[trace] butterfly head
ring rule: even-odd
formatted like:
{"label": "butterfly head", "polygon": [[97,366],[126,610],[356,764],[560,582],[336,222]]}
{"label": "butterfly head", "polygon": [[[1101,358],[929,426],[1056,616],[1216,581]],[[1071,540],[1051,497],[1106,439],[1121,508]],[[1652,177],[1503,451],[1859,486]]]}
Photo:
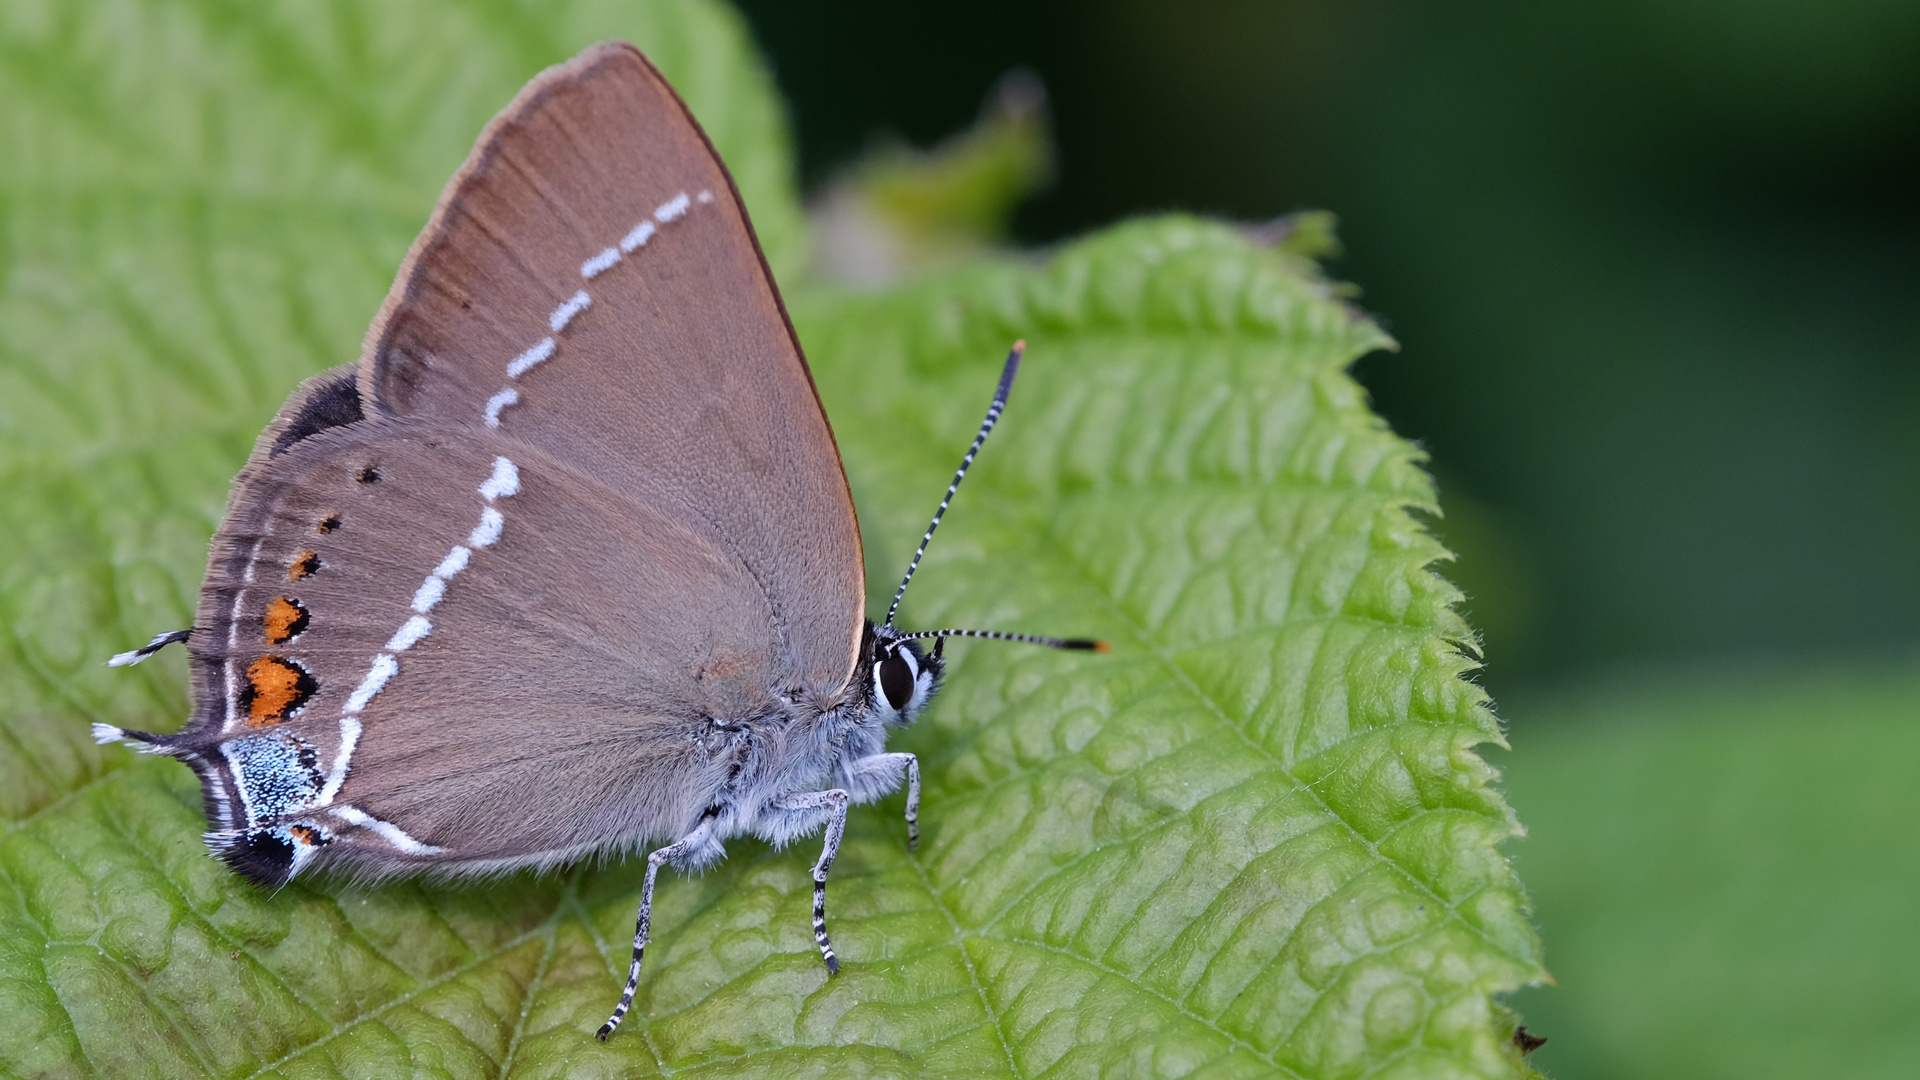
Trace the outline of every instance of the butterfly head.
{"label": "butterfly head", "polygon": [[[969,637],[1022,642],[1066,649],[1107,651],[1106,643],[1089,639],[1068,639],[1008,632],[954,628],[909,633],[894,628],[893,620],[929,544],[964,477],[1004,409],[1026,347],[1024,340],[1016,342],[1007,358],[992,403],[928,527],[893,598],[884,624],[866,626],[870,647],[863,649],[871,682],[869,697],[876,712],[889,723],[910,724],[936,691],[944,671],[943,648],[946,637]],[[933,640],[932,652],[927,652],[913,639]]]}
{"label": "butterfly head", "polygon": [[864,670],[869,698],[874,715],[885,723],[900,726],[911,724],[937,691],[944,673],[943,639],[936,639],[931,651],[926,650],[917,641],[898,636],[888,627],[873,628],[869,623],[872,644]]}

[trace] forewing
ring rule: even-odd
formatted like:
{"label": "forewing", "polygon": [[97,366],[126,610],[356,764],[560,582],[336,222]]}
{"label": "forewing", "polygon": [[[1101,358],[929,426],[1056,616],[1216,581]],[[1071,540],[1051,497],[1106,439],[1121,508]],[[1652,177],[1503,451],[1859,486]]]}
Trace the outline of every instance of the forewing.
{"label": "forewing", "polygon": [[481,425],[537,447],[620,491],[673,499],[724,539],[765,592],[782,652],[781,670],[824,693],[840,688],[852,670],[864,601],[858,531],[838,455],[798,345],[731,180],[690,114],[657,72],[630,46],[610,43],[542,74],[487,128],[411,252],[368,338],[359,383],[370,412],[452,425]]}

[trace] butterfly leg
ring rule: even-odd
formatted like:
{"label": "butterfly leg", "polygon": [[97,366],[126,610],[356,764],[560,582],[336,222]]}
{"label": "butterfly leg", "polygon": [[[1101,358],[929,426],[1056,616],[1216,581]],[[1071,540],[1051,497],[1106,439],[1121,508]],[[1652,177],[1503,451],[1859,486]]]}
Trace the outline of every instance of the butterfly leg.
{"label": "butterfly leg", "polygon": [[597,1032],[597,1038],[603,1042],[613,1033],[629,1010],[637,990],[645,948],[649,941],[651,909],[658,870],[664,865],[685,863],[712,842],[710,822],[705,821],[676,842],[656,850],[649,855],[638,912],[628,977],[618,1004],[609,1019]]}
{"label": "butterfly leg", "polygon": [[916,850],[919,834],[917,822],[920,800],[920,772],[916,755],[904,751],[871,755],[853,761],[849,768],[849,787],[863,804],[897,789],[904,770],[907,788],[905,815],[909,837],[908,847],[910,852]]}
{"label": "butterfly leg", "polygon": [[830,943],[826,928],[825,907],[825,884],[843,838],[848,808],[851,800],[848,792],[841,788],[787,797],[780,802],[779,809],[790,812],[825,811],[829,814],[822,853],[813,870],[814,890],[813,924],[816,941],[830,974],[838,974],[839,964]]}

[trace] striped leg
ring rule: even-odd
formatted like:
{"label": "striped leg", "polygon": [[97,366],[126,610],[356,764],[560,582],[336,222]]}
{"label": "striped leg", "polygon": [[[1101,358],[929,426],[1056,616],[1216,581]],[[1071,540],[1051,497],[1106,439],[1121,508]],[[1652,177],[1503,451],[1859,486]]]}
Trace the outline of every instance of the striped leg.
{"label": "striped leg", "polygon": [[917,820],[920,800],[920,772],[916,756],[910,754],[903,754],[906,759],[907,789],[905,813],[909,839],[909,853],[917,850],[919,835]]}
{"label": "striped leg", "polygon": [[603,1042],[616,1030],[629,1010],[637,990],[645,948],[649,940],[651,909],[657,875],[661,865],[681,863],[707,840],[708,824],[704,822],[675,843],[656,850],[649,855],[638,912],[628,977],[620,999],[610,1018],[597,1032],[597,1038]]}
{"label": "striped leg", "polygon": [[839,964],[830,943],[826,928],[825,909],[825,884],[843,838],[850,797],[847,791],[839,788],[785,798],[781,803],[781,809],[793,811],[825,809],[829,814],[822,853],[813,870],[814,890],[813,924],[816,941],[830,974],[838,974]]}
{"label": "striped leg", "polygon": [[920,801],[920,772],[916,755],[905,752],[890,752],[859,758],[852,763],[853,787],[863,791],[862,782],[871,778],[879,791],[890,791],[897,788],[901,771],[904,770],[907,788],[905,815],[908,832],[910,852],[916,850],[919,836],[917,820]]}

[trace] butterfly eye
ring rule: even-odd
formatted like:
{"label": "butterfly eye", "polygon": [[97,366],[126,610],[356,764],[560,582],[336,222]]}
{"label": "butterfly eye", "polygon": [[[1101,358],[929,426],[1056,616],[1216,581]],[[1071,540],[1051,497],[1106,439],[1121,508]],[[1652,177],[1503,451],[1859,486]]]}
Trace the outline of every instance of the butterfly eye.
{"label": "butterfly eye", "polygon": [[912,699],[917,673],[910,655],[903,650],[896,650],[888,653],[885,658],[876,663],[877,681],[888,702],[896,712],[903,712]]}

